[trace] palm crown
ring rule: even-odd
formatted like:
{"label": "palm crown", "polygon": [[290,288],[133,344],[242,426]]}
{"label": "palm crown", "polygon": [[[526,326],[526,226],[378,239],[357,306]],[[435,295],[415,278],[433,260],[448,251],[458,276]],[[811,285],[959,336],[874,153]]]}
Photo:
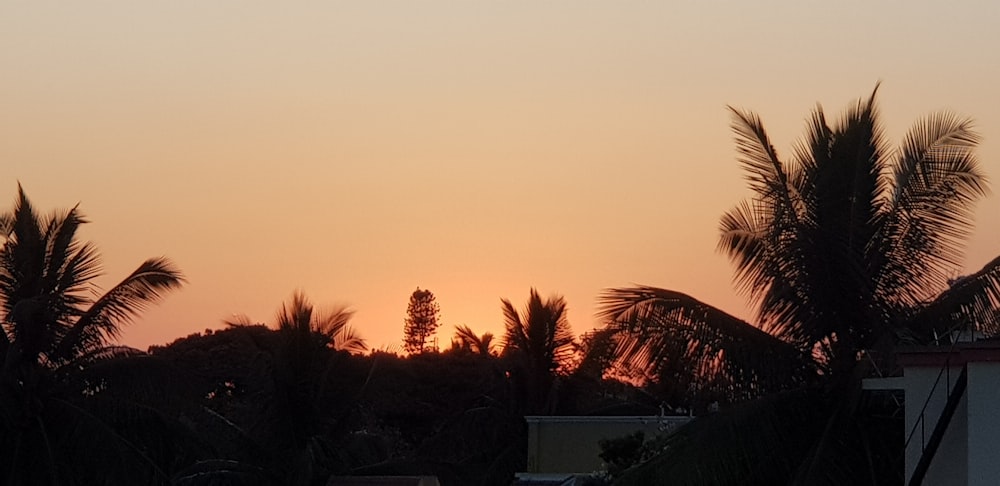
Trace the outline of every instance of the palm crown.
{"label": "palm crown", "polygon": [[847,110],[838,123],[829,124],[821,107],[810,117],[806,138],[796,145],[791,160],[780,160],[757,115],[731,108],[739,158],[753,195],[722,217],[720,247],[736,264],[735,280],[756,310],[757,324],[750,324],[683,293],[651,287],[612,289],[602,295],[602,313],[616,337],[622,362],[670,392],[669,398],[700,408],[712,401],[742,402],[720,413],[691,422],[658,442],[652,459],[626,473],[621,484],[647,484],[668,479],[673,484],[881,484],[899,482],[901,450],[894,403],[862,394],[861,380],[872,372],[873,357],[884,356],[898,343],[928,343],[958,328],[973,328],[989,336],[997,332],[997,306],[1000,295],[1000,257],[970,276],[952,279],[972,224],[972,204],[987,191],[973,151],[978,139],[968,119],[942,112],[918,121],[895,152],[884,141],[873,94]]}
{"label": "palm crown", "polygon": [[611,289],[602,296],[602,314],[614,328],[624,331],[621,350],[626,359],[648,376],[673,385],[689,395],[700,394],[730,400],[744,399],[811,381],[846,375],[862,351],[885,348],[902,340],[925,342],[958,326],[973,326],[989,335],[997,330],[995,306],[1000,290],[1000,272],[997,261],[958,281],[952,280],[973,222],[973,203],[986,193],[986,183],[973,152],[978,139],[969,119],[946,113],[932,115],[917,123],[894,152],[884,140],[873,95],[851,107],[837,123],[829,124],[821,107],[813,111],[805,139],[796,145],[791,160],[780,160],[757,114],[730,108],[739,157],[753,196],[722,216],[719,247],[736,263],[735,282],[756,309],[757,325],[750,324],[682,293],[650,287]]}
{"label": "palm crown", "polygon": [[[124,360],[112,359],[144,354],[137,350],[110,345],[122,327],[149,304],[158,301],[164,293],[180,286],[184,279],[166,258],[147,259],[130,275],[102,295],[93,281],[102,271],[94,245],[77,241],[77,229],[86,222],[77,208],[40,218],[20,187],[14,210],[0,218],[0,313],[0,449],[6,452],[0,459],[0,474],[11,484],[40,484],[98,480],[144,483],[165,478],[167,473],[154,462],[148,444],[159,443],[150,437],[164,431],[157,415],[129,400],[108,398],[107,388],[125,367],[107,366]],[[113,456],[120,466],[112,472],[99,466]],[[146,420],[138,431],[128,428],[132,420]],[[137,437],[146,443],[138,446]]]}
{"label": "palm crown", "polygon": [[165,292],[178,288],[184,282],[180,273],[166,258],[154,258],[144,261],[131,275],[100,296],[93,281],[101,272],[98,253],[91,243],[77,241],[76,232],[86,221],[76,208],[44,218],[37,214],[20,186],[18,200],[12,213],[2,219],[0,230],[5,240],[0,254],[0,308],[4,314],[3,331],[0,335],[0,353],[16,352],[19,359],[55,368],[102,349],[118,335],[122,326],[152,303],[158,301]]}

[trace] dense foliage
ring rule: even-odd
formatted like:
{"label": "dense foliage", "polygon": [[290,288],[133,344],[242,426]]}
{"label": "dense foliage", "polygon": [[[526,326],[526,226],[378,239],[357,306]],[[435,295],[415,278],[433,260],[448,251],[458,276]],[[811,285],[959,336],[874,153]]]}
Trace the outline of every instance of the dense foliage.
{"label": "dense foliage", "polygon": [[444,485],[507,485],[526,465],[526,415],[655,414],[673,406],[706,414],[669,434],[650,438],[636,435],[603,442],[609,475],[619,484],[899,484],[903,440],[897,401],[862,390],[861,380],[876,374],[897,343],[931,343],[965,329],[992,336],[1000,330],[1000,257],[968,277],[952,278],[972,223],[972,204],[987,191],[973,151],[978,140],[968,119],[941,113],[920,121],[893,152],[883,139],[873,92],[832,125],[818,108],[790,160],[780,160],[756,114],[732,109],[737,146],[753,196],[722,217],[720,247],[736,264],[736,280],[756,310],[756,323],[750,324],[683,293],[647,286],[609,290],[601,299],[607,326],[576,339],[570,331],[566,301],[558,294],[544,299],[533,288],[522,311],[503,298],[501,308],[505,331],[501,340],[459,325],[449,351],[426,346],[441,322],[434,294],[418,288],[410,298],[404,332],[407,356],[369,350],[350,323],[353,313],[342,306],[322,313],[299,291],[281,306],[271,327],[241,317],[221,331],[208,330],[144,352],[112,344],[122,326],[184,281],[179,271],[165,258],[150,259],[104,294],[92,282],[100,273],[96,248],[75,238],[84,220],[77,208],[40,217],[20,187],[14,209],[0,216],[0,484],[324,485],[331,475],[436,475]]}
{"label": "dense foliage", "polygon": [[[547,390],[570,398],[559,411],[579,413],[643,399],[626,385],[602,381],[600,370],[572,375],[569,368],[555,366],[555,357],[563,358],[573,340],[562,316],[562,298],[544,308],[558,312],[545,318],[532,306],[522,328],[528,341],[511,338],[506,350],[498,354],[490,334],[479,335],[462,325],[453,350],[400,356],[383,352],[366,353],[365,343],[349,324],[353,312],[341,307],[319,312],[300,291],[280,306],[271,328],[241,316],[226,329],[189,336],[146,351],[111,345],[122,325],[184,281],[178,271],[164,258],[149,259],[120,283],[101,295],[92,282],[101,272],[95,247],[76,240],[76,231],[85,221],[76,208],[46,217],[39,216],[22,190],[12,211],[0,218],[0,311],[0,484],[324,485],[331,475],[435,475],[446,485],[507,485],[526,465],[526,429],[520,407],[558,376],[568,384],[562,391]],[[430,291],[418,291],[411,317],[425,319],[423,341],[436,326],[437,306]],[[546,358],[544,383],[521,381],[521,370],[531,369],[532,355]],[[538,340],[537,333],[546,329],[550,316],[559,326],[559,340]]]}
{"label": "dense foliage", "polygon": [[[86,222],[77,208],[43,217],[38,214],[20,186],[14,209],[0,219],[0,310],[3,316],[0,337],[0,477],[5,484],[88,484],[101,480],[140,483],[164,479],[172,462],[197,451],[195,444],[176,451],[172,446],[188,439],[181,434],[159,435],[164,428],[183,429],[148,407],[148,395],[130,375],[145,368],[151,378],[159,372],[154,363],[139,359],[139,351],[110,345],[120,328],[146,306],[182,284],[183,278],[167,259],[155,258],[145,261],[130,275],[102,295],[93,281],[102,272],[98,254],[93,245],[77,241],[77,229]],[[115,465],[107,470],[100,465]]]}
{"label": "dense foliage", "polygon": [[[886,404],[861,391],[861,382],[898,343],[930,343],[964,329],[991,335],[998,331],[997,306],[1000,301],[1000,258],[970,276],[954,279],[972,223],[974,202],[985,194],[987,187],[974,153],[978,138],[969,119],[948,113],[934,114],[918,122],[894,151],[885,142],[874,95],[849,108],[837,123],[830,124],[820,107],[809,120],[806,139],[797,144],[790,160],[779,159],[759,118],[753,113],[732,109],[737,148],[753,196],[722,216],[720,247],[736,264],[736,281],[756,309],[757,323],[750,324],[680,292],[648,287],[614,289],[603,295],[603,314],[620,340],[619,357],[646,377],[702,409],[711,402],[734,403],[765,397],[733,408],[728,414],[690,423],[664,445],[663,454],[626,478],[631,485],[669,477],[674,484],[872,484],[898,481],[901,426],[865,422],[885,411]],[[704,454],[706,444],[718,445],[712,455]],[[772,461],[779,449],[781,461]]]}

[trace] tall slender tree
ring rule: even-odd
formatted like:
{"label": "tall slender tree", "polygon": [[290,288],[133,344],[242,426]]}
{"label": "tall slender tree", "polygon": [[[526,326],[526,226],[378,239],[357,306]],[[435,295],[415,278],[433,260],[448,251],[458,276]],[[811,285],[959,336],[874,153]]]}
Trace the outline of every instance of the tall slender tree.
{"label": "tall slender tree", "polygon": [[110,481],[163,481],[168,473],[150,457],[150,451],[120,434],[87,405],[102,398],[103,382],[90,373],[86,382],[80,376],[112,358],[140,355],[141,351],[112,345],[122,326],[169,291],[176,289],[184,282],[180,272],[165,257],[145,260],[133,273],[101,295],[93,280],[102,273],[97,250],[92,244],[77,240],[77,231],[86,221],[77,208],[40,217],[20,186],[13,211],[0,218],[0,237],[4,238],[0,254],[0,364],[0,466],[0,482],[7,484],[73,484],[100,479]]}
{"label": "tall slender tree", "polygon": [[335,444],[346,432],[344,422],[353,398],[349,392],[332,385],[338,368],[344,365],[346,353],[334,353],[330,349],[361,352],[366,349],[364,342],[347,325],[353,313],[343,308],[339,308],[328,314],[317,313],[302,292],[295,292],[288,303],[283,304],[276,317],[280,344],[272,353],[266,389],[270,392],[262,395],[265,406],[257,432],[274,450],[287,484],[314,484],[336,471]]}
{"label": "tall slender tree", "polygon": [[408,354],[418,354],[424,352],[427,348],[427,344],[440,325],[439,319],[440,309],[433,293],[429,290],[421,290],[419,287],[411,294],[407,310],[407,316],[404,321],[404,348]]}
{"label": "tall slender tree", "polygon": [[[670,476],[672,484],[820,483],[873,484],[901,472],[901,466],[888,459],[889,442],[903,440],[866,421],[860,380],[869,374],[870,357],[888,354],[897,342],[929,343],[939,336],[970,327],[989,335],[998,333],[997,306],[1000,295],[1000,257],[971,275],[953,281],[973,219],[973,203],[988,191],[974,153],[979,138],[968,118],[941,112],[918,121],[895,151],[885,143],[873,92],[831,125],[821,107],[809,119],[806,138],[795,146],[790,160],[780,159],[756,113],[730,108],[739,157],[753,196],[722,217],[720,247],[736,264],[736,282],[756,310],[756,324],[748,323],[683,293],[651,287],[611,289],[602,296],[603,315],[610,328],[618,331],[622,359],[651,379],[669,385],[687,400],[736,402],[769,397],[734,407],[730,413],[693,423],[673,436],[662,455],[632,475],[632,485]],[[712,456],[697,453],[711,442]]]}
{"label": "tall slender tree", "polygon": [[524,311],[519,313],[508,299],[501,299],[506,331],[503,342],[503,355],[512,362],[512,380],[519,391],[520,407],[524,413],[552,413],[556,405],[554,394],[558,374],[568,363],[574,352],[574,338],[568,321],[566,303],[564,297],[554,295],[544,301],[533,287]]}
{"label": "tall slender tree", "polygon": [[[346,423],[356,399],[356,385],[349,376],[343,376],[351,353],[361,353],[367,350],[365,343],[349,324],[353,312],[343,307],[336,307],[328,312],[318,312],[303,292],[295,291],[289,300],[281,305],[274,319],[276,331],[263,334],[269,339],[255,339],[251,333],[265,328],[243,315],[225,323],[236,330],[244,330],[257,347],[259,353],[251,360],[258,365],[244,379],[255,408],[249,415],[256,418],[252,423],[235,426],[236,431],[262,453],[255,458],[261,470],[272,475],[271,482],[294,485],[305,485],[323,481],[332,473],[344,473],[338,447],[349,431]],[[210,471],[195,471],[203,477],[213,477],[222,480],[233,475],[227,468]]]}

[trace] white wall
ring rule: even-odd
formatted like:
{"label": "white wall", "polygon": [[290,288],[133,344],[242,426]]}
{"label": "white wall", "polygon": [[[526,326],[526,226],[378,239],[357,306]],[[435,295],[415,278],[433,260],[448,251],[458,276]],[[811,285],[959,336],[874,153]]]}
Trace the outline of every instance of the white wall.
{"label": "white wall", "polygon": [[[951,367],[950,372],[941,375],[940,382],[935,389],[934,385],[941,370],[941,366],[908,366],[904,370],[905,410],[906,433],[909,440],[906,450],[905,466],[907,483],[911,477],[923,451],[923,445],[929,441],[935,426],[947,401],[948,393],[961,372],[961,366]],[[960,485],[965,483],[966,434],[965,399],[963,399],[945,435],[925,478],[925,484]],[[921,432],[920,417],[923,410],[924,420]]]}
{"label": "white wall", "polygon": [[968,486],[995,486],[1000,480],[1000,362],[973,362],[968,365],[969,387],[967,391],[968,401],[968,442],[967,449],[968,457]]}

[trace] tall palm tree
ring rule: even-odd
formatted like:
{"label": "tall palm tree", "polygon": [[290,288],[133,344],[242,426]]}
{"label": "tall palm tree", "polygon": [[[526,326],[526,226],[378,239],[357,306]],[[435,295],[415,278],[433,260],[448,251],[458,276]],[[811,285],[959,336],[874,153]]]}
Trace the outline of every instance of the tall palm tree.
{"label": "tall palm tree", "polygon": [[[779,393],[785,401],[770,399],[741,404],[720,418],[694,422],[671,439],[666,450],[643,474],[669,474],[679,484],[721,484],[747,481],[813,483],[834,480],[855,484],[873,482],[886,471],[870,461],[879,438],[859,427],[865,402],[859,387],[873,356],[887,354],[897,342],[924,343],[970,325],[989,336],[998,332],[997,306],[1000,295],[1000,258],[972,275],[953,280],[973,219],[973,203],[988,191],[973,151],[979,139],[969,119],[948,113],[937,113],[917,122],[894,152],[884,139],[873,92],[831,125],[820,106],[812,113],[805,139],[795,146],[791,159],[780,160],[757,114],[730,108],[739,157],[753,196],[722,216],[719,247],[736,263],[735,281],[756,311],[756,324],[748,323],[680,292],[650,287],[611,289],[602,296],[602,313],[610,327],[619,331],[621,356],[648,378],[669,385],[691,402],[738,402]],[[732,456],[718,449],[712,459],[694,452],[708,435],[719,448],[737,447]],[[809,402],[791,418],[773,415],[775,403]],[[788,428],[793,424],[813,437],[804,439]],[[784,445],[782,462],[767,462]],[[759,441],[742,440],[756,433]]]}
{"label": "tall palm tree", "polygon": [[76,231],[86,221],[77,208],[40,218],[21,187],[13,211],[0,218],[0,237],[4,238],[0,254],[0,389],[0,451],[0,481],[10,484],[74,483],[88,477],[114,476],[127,468],[118,466],[113,473],[95,471],[108,465],[100,461],[133,459],[161,480],[164,474],[145,451],[117,433],[82,404],[83,397],[99,395],[103,382],[83,383],[78,379],[84,372],[110,358],[138,355],[140,351],[111,345],[123,325],[184,281],[179,271],[165,258],[148,259],[116,286],[101,295],[93,281],[102,272],[95,246],[77,239]]}
{"label": "tall palm tree", "polygon": [[509,300],[501,299],[506,331],[503,342],[504,347],[503,354],[514,362],[513,378],[523,397],[521,408],[528,413],[551,413],[556,405],[552,395],[557,371],[566,366],[574,351],[574,340],[567,316],[566,300],[561,296],[553,296],[543,301],[536,290],[531,288],[528,303],[520,314]]}
{"label": "tall palm tree", "polygon": [[[355,383],[344,384],[351,379],[337,374],[346,365],[348,353],[360,353],[366,350],[365,342],[348,324],[354,312],[340,306],[327,313],[317,312],[303,292],[297,290],[288,301],[282,305],[275,317],[277,329],[272,336],[276,339],[258,343],[260,351],[255,372],[248,377],[248,386],[258,408],[255,422],[240,431],[265,451],[264,469],[284,478],[283,484],[315,484],[339,469],[337,444],[347,433],[345,421],[353,406]],[[232,326],[249,326],[252,321],[245,316],[240,316],[234,321],[226,323]]]}

